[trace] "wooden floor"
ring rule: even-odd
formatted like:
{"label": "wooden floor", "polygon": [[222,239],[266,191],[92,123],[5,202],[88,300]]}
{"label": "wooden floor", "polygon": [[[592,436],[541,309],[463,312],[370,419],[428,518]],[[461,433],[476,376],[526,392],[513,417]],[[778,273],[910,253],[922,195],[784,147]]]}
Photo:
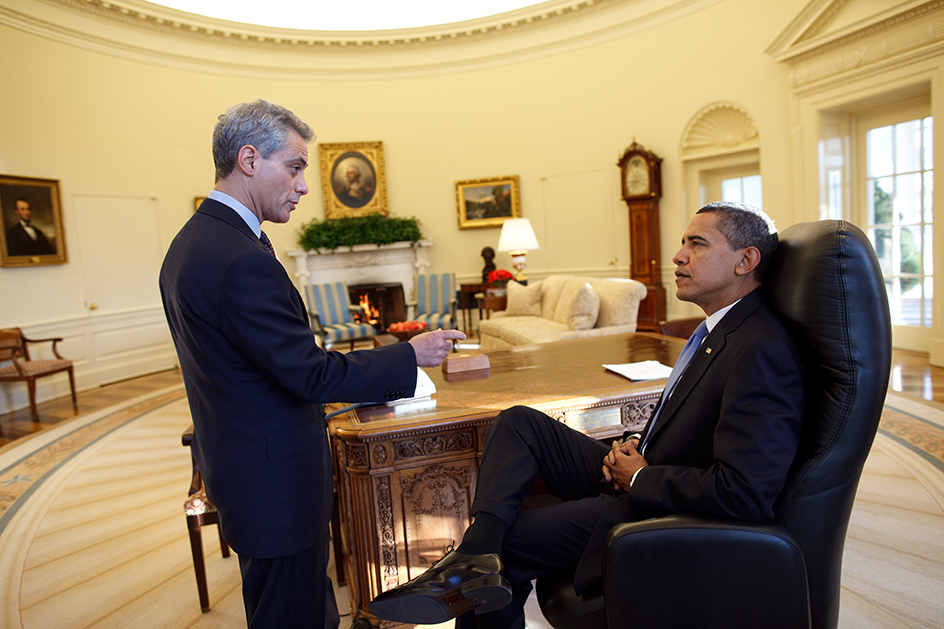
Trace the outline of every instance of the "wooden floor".
{"label": "wooden floor", "polygon": [[[79,414],[86,414],[113,405],[142,394],[178,384],[182,384],[183,380],[179,368],[136,378],[78,393],[77,397]],[[32,421],[28,408],[0,415],[0,447],[17,439],[40,431],[63,421],[71,419],[77,415],[72,407],[71,399],[69,395],[38,405],[39,421]],[[21,386],[25,388],[25,384],[9,383],[4,386]]]}
{"label": "wooden floor", "polygon": [[[894,349],[892,359],[892,371],[889,389],[905,393],[944,404],[944,368],[930,366],[927,353]],[[106,407],[147,392],[182,383],[182,377],[178,368],[105,386],[78,394],[79,413],[84,414]],[[40,404],[38,408],[40,419],[36,421],[31,420],[28,408],[0,415],[0,446],[27,435],[37,432],[75,416],[70,400],[68,396]]]}

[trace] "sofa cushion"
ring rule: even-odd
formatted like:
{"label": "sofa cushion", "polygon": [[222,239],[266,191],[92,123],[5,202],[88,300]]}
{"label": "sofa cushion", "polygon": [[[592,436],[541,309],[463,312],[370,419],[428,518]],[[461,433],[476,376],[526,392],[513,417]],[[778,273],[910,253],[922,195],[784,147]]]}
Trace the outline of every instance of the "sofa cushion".
{"label": "sofa cushion", "polygon": [[580,330],[592,328],[596,322],[600,305],[600,301],[590,284],[575,279],[563,287],[553,315],[551,319],[556,322],[566,325],[569,329]]}
{"label": "sofa cushion", "polygon": [[509,316],[542,316],[541,306],[542,294],[541,281],[534,282],[526,286],[514,281],[507,282],[507,304],[504,313]]}
{"label": "sofa cushion", "polygon": [[498,338],[512,345],[523,345],[550,342],[558,340],[562,334],[568,331],[567,325],[538,316],[494,316],[490,319],[480,321],[480,328],[483,338],[488,337]]}
{"label": "sofa cushion", "polygon": [[601,301],[590,284],[586,283],[580,287],[568,303],[565,315],[566,323],[571,330],[584,330],[593,328],[597,320]]}
{"label": "sofa cushion", "polygon": [[[550,275],[542,281],[542,316],[567,326],[571,329],[586,329],[595,324],[599,308],[599,301],[592,288],[588,283],[588,278],[563,275]],[[582,326],[579,328],[574,328],[573,325]]]}
{"label": "sofa cushion", "polygon": [[647,295],[645,284],[629,279],[613,278],[603,279],[595,278],[589,280],[600,301],[599,312],[595,327],[599,328],[617,325],[625,325],[635,323],[637,319],[639,304]]}

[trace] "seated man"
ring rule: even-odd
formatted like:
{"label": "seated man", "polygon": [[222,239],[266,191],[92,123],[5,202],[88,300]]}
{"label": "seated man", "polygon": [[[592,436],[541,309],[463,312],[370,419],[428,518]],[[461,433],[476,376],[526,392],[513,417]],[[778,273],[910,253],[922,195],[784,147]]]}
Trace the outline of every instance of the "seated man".
{"label": "seated man", "polygon": [[[474,520],[458,547],[411,582],[377,596],[369,607],[380,618],[415,623],[436,623],[458,616],[456,627],[524,627],[523,609],[534,578],[553,573],[574,572],[576,593],[587,594],[602,586],[602,554],[608,531],[618,523],[674,514],[694,514],[743,521],[770,521],[796,451],[803,408],[803,382],[799,356],[794,342],[775,314],[766,306],[760,289],[764,271],[779,241],[771,219],[761,211],[743,204],[715,203],[703,207],[690,222],[674,261],[678,299],[698,304],[709,317],[688,342],[642,435],[630,436],[610,448],[533,409],[518,406],[502,412],[489,429],[472,509]],[[521,504],[538,476],[562,503],[538,509],[520,511]]]}

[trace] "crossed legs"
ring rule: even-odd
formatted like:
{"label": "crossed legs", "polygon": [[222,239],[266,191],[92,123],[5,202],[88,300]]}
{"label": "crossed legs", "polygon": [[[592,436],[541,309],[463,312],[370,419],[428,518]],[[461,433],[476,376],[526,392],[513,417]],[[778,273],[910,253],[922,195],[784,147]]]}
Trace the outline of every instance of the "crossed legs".
{"label": "crossed legs", "polygon": [[[582,585],[588,590],[599,585],[602,542],[600,530],[608,531],[611,523],[634,519],[632,512],[602,481],[602,460],[609,451],[607,446],[574,430],[536,410],[526,407],[514,407],[503,412],[489,430],[472,510],[473,515],[488,513],[499,517],[509,527],[498,552],[504,563],[512,589],[512,602],[503,609],[483,615],[465,614],[457,618],[457,629],[477,627],[502,628],[524,627],[523,607],[531,590],[531,580],[541,576],[563,572],[576,572],[582,561],[588,562]],[[549,492],[565,502],[537,509],[518,511],[537,477],[542,477]]]}

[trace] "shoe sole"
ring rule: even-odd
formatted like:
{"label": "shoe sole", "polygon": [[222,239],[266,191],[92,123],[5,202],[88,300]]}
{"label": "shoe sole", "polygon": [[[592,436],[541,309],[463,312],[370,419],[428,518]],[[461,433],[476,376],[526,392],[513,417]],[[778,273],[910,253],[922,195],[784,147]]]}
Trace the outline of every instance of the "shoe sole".
{"label": "shoe sole", "polygon": [[414,624],[436,624],[445,622],[469,611],[479,614],[490,612],[504,607],[510,603],[512,598],[510,586],[502,575],[487,575],[440,593],[421,592],[405,594],[389,600],[376,600],[369,604],[370,612],[379,618]]}

